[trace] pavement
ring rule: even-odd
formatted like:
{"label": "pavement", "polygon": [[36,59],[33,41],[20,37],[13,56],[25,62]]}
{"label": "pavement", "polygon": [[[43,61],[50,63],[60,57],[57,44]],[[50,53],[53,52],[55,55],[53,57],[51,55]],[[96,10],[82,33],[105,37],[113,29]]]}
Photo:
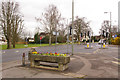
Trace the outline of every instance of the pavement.
{"label": "pavement", "polygon": [[[0,72],[2,72],[2,77],[5,78],[118,78],[118,65],[120,64],[118,60],[118,48],[120,47],[108,47],[108,49],[99,49],[100,46],[95,44],[93,45],[96,46],[92,49],[86,49],[82,47],[85,45],[77,46],[79,45],[75,45],[76,50],[74,51],[74,55],[72,56],[71,57],[70,63],[68,64],[69,66],[70,67],[66,70],[62,72],[58,71],[44,69],[36,68],[32,68],[29,66],[29,62],[26,56],[26,66],[22,67],[21,57],[19,58],[13,58],[13,60],[10,58],[9,60],[11,61],[6,60],[1,64],[2,66],[2,70]],[[10,52],[11,56],[9,54],[9,57],[12,57],[12,53],[12,52],[16,51],[16,50],[12,50],[8,52]],[[20,57],[22,54],[21,55],[18,51],[17,54],[14,53],[15,56],[13,56],[14,57],[18,56],[18,53]],[[29,48],[27,48],[25,49],[20,50],[22,49],[17,50],[22,52],[25,50],[29,50]],[[4,58],[7,58],[7,53],[2,53],[4,54]],[[41,50],[41,48],[36,48],[37,50]],[[51,50],[52,48],[48,49]],[[64,48],[63,50],[60,51],[64,51]],[[58,47],[61,48],[61,46]],[[46,47],[42,48],[43,49]],[[7,52],[6,50],[5,52]]]}

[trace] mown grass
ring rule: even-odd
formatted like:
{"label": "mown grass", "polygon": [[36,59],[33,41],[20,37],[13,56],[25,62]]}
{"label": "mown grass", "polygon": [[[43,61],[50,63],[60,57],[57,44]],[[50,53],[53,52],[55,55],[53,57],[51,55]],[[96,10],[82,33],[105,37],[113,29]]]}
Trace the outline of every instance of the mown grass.
{"label": "mown grass", "polygon": [[[40,44],[42,45],[38,44],[27,44],[27,46],[24,44],[16,44],[15,48],[11,48],[13,49],[24,48],[36,47],[45,46],[49,46],[49,44]],[[3,50],[7,49],[7,45],[1,45],[1,49]],[[60,43],[57,45],[62,45],[67,43]],[[51,45],[54,46],[56,44],[54,43]]]}

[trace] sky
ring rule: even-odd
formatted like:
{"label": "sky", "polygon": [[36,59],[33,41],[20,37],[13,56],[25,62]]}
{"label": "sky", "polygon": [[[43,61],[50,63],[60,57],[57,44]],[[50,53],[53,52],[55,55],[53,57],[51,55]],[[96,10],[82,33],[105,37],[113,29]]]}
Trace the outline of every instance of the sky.
{"label": "sky", "polygon": [[[112,25],[118,25],[118,3],[120,0],[74,0],[74,17],[77,16],[82,17],[86,17],[86,20],[89,21],[90,21],[90,26],[92,29],[94,33],[94,35],[99,35],[99,30],[101,27],[101,23],[102,25],[103,20],[108,20],[110,19],[110,15],[109,13],[105,14],[104,12],[111,12],[112,14]],[[70,23],[72,16],[72,0],[15,0],[13,1],[19,2],[20,6],[20,11],[24,16],[24,24],[26,28],[26,29],[29,33],[30,31],[32,35],[33,36],[35,32],[35,28],[38,27],[39,24],[36,22],[35,17],[41,17],[41,14],[44,13],[46,8],[48,8],[49,5],[52,4],[56,5],[58,9],[62,16],[62,17],[66,18]]]}

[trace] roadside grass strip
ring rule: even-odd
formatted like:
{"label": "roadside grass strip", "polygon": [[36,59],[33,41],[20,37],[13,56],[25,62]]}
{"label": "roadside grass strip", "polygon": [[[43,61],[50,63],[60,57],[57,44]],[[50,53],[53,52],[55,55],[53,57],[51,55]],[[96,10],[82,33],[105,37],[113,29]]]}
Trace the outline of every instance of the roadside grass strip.
{"label": "roadside grass strip", "polygon": [[[49,44],[40,44],[42,45],[38,44],[26,44],[28,45],[22,44],[16,44],[15,48],[11,48],[11,49],[15,49],[26,48],[36,47],[49,46]],[[1,45],[2,47],[1,48],[2,50],[6,50],[7,49],[7,45]],[[56,44],[59,45],[66,45],[66,43],[58,43],[60,44]],[[53,43],[52,46],[55,46],[55,43]]]}

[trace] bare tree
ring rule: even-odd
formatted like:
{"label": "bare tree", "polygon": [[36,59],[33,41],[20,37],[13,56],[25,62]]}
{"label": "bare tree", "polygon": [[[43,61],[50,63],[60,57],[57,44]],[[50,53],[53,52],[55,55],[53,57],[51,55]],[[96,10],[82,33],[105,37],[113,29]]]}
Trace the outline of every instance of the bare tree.
{"label": "bare tree", "polygon": [[113,25],[112,29],[111,30],[112,33],[115,34],[118,32],[117,27],[118,29],[117,25]]}
{"label": "bare tree", "polygon": [[35,33],[41,33],[42,28],[41,30],[40,27],[36,27],[34,31],[36,31],[33,33],[37,34]]}
{"label": "bare tree", "polygon": [[110,29],[110,22],[108,20],[104,20],[106,21],[103,21],[101,28],[102,31],[103,29],[106,33],[108,31],[109,33]]}
{"label": "bare tree", "polygon": [[[109,38],[110,36],[110,21],[106,20],[104,20],[101,26],[100,33],[100,35],[106,38],[107,40],[109,34]],[[106,33],[106,37],[105,35]]]}
{"label": "bare tree", "polygon": [[20,37],[22,40],[26,41],[26,39],[28,36],[28,31],[25,30],[27,29],[23,29],[21,34]]}
{"label": "bare tree", "polygon": [[65,35],[65,31],[67,31],[67,24],[65,20],[65,18],[61,18],[61,20],[59,24],[59,28],[58,26],[57,31],[58,31],[60,35],[64,37]]}
{"label": "bare tree", "polygon": [[[89,22],[85,22],[84,18],[86,17],[78,18],[80,17],[76,16],[76,20],[74,22],[74,28],[78,41],[80,41],[80,35],[81,33],[85,33],[89,31],[90,25],[89,27]],[[70,26],[72,25],[71,23]]]}
{"label": "bare tree", "polygon": [[15,48],[15,44],[18,39],[19,39],[19,35],[20,35],[22,31],[24,26],[23,23],[22,17],[19,15],[14,15],[14,21],[12,27],[12,40],[13,48]]}
{"label": "bare tree", "polygon": [[54,5],[49,5],[49,6],[46,10],[46,12],[42,14],[42,18],[36,18],[37,21],[41,23],[43,27],[45,32],[48,33],[49,33],[49,45],[51,45],[51,38],[53,34],[53,31],[56,31],[57,27],[59,27],[59,23],[61,19],[61,15],[58,10],[56,6]]}
{"label": "bare tree", "polygon": [[22,28],[22,24],[23,20],[22,20],[20,15],[19,14],[18,7],[19,7],[18,3],[9,1],[7,2],[2,2],[1,5],[1,9],[0,20],[0,24],[1,22],[0,27],[1,25],[4,33],[5,38],[6,36],[7,42],[7,48],[10,49],[11,48],[11,44],[13,43],[13,47],[15,47],[16,38],[17,38],[19,33],[21,32]]}

